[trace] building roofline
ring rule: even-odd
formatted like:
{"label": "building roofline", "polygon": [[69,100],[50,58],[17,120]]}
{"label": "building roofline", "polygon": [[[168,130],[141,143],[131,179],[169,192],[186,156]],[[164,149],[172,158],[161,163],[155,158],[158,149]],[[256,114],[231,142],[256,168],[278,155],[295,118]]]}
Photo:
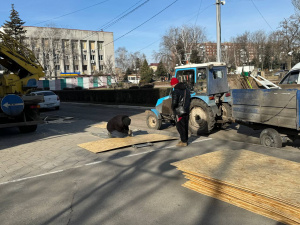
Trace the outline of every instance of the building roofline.
{"label": "building roofline", "polygon": [[28,27],[39,28],[44,28],[55,29],[59,29],[72,30],[83,31],[98,32],[108,33],[112,33],[114,32],[100,31],[87,30],[77,29],[64,28],[50,27],[44,27],[30,26],[23,26],[24,28]]}

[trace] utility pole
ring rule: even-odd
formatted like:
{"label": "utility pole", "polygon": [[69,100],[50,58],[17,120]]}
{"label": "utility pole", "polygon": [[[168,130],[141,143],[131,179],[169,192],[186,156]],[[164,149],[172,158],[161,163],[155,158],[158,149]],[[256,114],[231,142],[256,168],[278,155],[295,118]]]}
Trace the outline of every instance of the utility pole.
{"label": "utility pole", "polygon": [[224,5],[226,1],[216,0],[216,17],[217,33],[217,62],[221,62],[221,10],[220,6],[221,4]]}

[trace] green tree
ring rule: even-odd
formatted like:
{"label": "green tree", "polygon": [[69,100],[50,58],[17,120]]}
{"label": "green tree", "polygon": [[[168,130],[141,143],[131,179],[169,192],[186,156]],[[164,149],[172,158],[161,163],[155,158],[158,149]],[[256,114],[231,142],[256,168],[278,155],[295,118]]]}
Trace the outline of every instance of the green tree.
{"label": "green tree", "polygon": [[157,67],[156,74],[156,76],[165,76],[167,73],[167,71],[163,63],[161,62],[163,61],[160,61]]}
{"label": "green tree", "polygon": [[190,58],[190,62],[193,63],[201,63],[201,60],[199,55],[199,51],[197,50],[192,50],[192,52]]}
{"label": "green tree", "polygon": [[140,69],[141,63],[140,59],[137,57],[135,61],[135,69]]}
{"label": "green tree", "polygon": [[10,12],[11,12],[9,17],[10,19],[10,21],[6,21],[3,26],[4,32],[12,37],[21,43],[24,41],[25,37],[26,30],[23,29],[23,25],[26,23],[20,19],[19,14],[14,8],[14,4],[12,4],[12,8]]}
{"label": "green tree", "polygon": [[153,70],[148,66],[148,63],[146,59],[145,59],[140,69],[141,81],[141,83],[147,83],[151,82],[153,74]]}
{"label": "green tree", "polygon": [[132,72],[131,68],[127,68],[125,74],[125,75],[129,76],[128,75],[132,74]]}

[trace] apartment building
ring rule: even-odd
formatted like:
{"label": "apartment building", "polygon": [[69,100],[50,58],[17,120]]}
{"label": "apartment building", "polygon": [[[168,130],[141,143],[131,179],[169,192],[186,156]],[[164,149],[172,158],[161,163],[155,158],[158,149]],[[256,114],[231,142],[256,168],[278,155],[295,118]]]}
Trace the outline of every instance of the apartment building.
{"label": "apartment building", "polygon": [[114,55],[113,32],[94,31],[58,28],[23,26],[26,31],[26,41],[29,47],[34,53],[42,65],[45,69],[46,78],[51,79],[56,79],[62,77],[85,75],[94,75],[110,73],[113,71],[115,63]]}

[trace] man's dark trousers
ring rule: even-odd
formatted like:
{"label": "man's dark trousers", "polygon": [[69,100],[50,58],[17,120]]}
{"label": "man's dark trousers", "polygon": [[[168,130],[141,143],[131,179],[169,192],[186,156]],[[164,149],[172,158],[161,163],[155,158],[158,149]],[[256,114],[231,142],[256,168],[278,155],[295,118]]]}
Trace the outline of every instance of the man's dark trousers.
{"label": "man's dark trousers", "polygon": [[188,127],[189,115],[184,115],[181,120],[176,123],[176,127],[180,135],[180,138],[182,142],[187,143],[188,141]]}

